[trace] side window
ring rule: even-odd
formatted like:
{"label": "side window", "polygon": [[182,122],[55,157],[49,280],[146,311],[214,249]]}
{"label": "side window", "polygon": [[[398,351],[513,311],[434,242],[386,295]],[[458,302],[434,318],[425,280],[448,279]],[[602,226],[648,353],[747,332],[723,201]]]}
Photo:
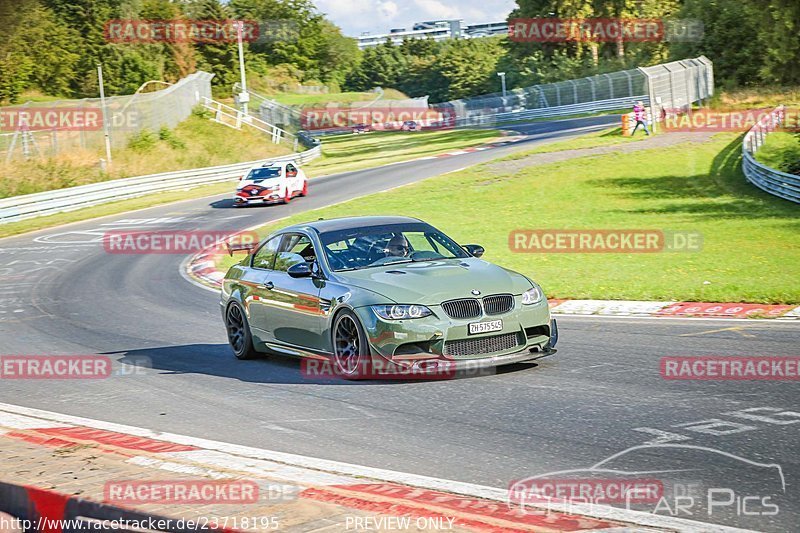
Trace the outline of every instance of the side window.
{"label": "side window", "polygon": [[287,164],[286,168],[287,174],[287,176],[292,176],[297,174],[297,169],[291,164]]}
{"label": "side window", "polygon": [[265,269],[272,270],[278,251],[278,249],[282,236],[278,236],[271,239],[260,248],[253,257],[252,266],[254,268]]}
{"label": "side window", "polygon": [[313,245],[307,236],[296,234],[290,234],[284,236],[279,249],[274,268],[277,271],[286,271],[292,266],[299,263],[306,262],[310,263],[316,260],[316,256]]}

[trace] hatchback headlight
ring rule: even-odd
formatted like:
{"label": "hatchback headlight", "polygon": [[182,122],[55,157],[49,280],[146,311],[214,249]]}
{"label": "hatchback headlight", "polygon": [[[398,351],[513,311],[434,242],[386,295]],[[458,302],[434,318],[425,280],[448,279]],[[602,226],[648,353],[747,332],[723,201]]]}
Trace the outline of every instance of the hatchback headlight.
{"label": "hatchback headlight", "polygon": [[522,295],[522,303],[525,305],[529,305],[534,304],[540,302],[543,298],[542,290],[535,284],[532,288],[526,291]]}
{"label": "hatchback headlight", "polygon": [[378,305],[372,307],[373,311],[381,318],[387,320],[415,319],[429,316],[433,313],[427,307],[420,305]]}

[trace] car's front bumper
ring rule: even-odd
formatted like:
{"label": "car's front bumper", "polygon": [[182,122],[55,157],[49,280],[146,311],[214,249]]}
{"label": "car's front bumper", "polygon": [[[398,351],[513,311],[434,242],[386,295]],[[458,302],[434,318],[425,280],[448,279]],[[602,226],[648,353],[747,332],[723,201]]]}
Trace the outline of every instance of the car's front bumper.
{"label": "car's front bumper", "polygon": [[[448,369],[475,369],[497,366],[535,359],[555,353],[554,348],[558,338],[558,332],[555,320],[551,320],[548,304],[544,301],[533,305],[522,305],[520,297],[516,297],[514,309],[502,315],[489,316],[473,319],[454,319],[447,316],[439,306],[429,306],[434,314],[425,318],[405,320],[385,320],[380,318],[368,307],[357,309],[369,341],[373,355],[378,356],[385,362],[404,368],[424,370],[429,367],[435,370],[438,365],[445,363]],[[468,334],[469,324],[502,319],[502,329],[484,334]]]}
{"label": "car's front bumper", "polygon": [[261,205],[281,202],[283,198],[278,191],[273,193],[270,193],[264,196],[234,196],[234,205]]}

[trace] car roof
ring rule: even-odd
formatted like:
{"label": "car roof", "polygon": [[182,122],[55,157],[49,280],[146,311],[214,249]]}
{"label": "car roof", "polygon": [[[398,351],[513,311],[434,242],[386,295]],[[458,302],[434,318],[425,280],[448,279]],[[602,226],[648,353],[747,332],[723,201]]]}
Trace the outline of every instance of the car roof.
{"label": "car roof", "polygon": [[325,233],[344,230],[355,229],[362,227],[399,224],[418,223],[424,222],[416,218],[401,216],[358,216],[354,217],[345,217],[314,221],[295,225],[285,228],[282,231],[305,229],[312,229],[320,233]]}
{"label": "car roof", "polygon": [[274,166],[283,166],[287,164],[295,164],[293,160],[289,159],[279,159],[277,160],[270,160],[253,165],[250,169],[264,168]]}

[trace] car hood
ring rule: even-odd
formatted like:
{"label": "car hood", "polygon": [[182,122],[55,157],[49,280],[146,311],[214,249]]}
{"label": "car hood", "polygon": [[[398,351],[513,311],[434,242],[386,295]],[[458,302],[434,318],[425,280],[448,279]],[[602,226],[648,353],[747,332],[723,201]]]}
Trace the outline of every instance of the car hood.
{"label": "car hood", "polygon": [[480,296],[502,293],[520,294],[531,287],[530,281],[522,275],[477,258],[466,258],[461,260],[431,261],[412,263],[404,263],[336,273],[342,282],[383,295],[397,303],[435,305],[451,299],[475,297],[471,291],[476,290],[480,291]]}

